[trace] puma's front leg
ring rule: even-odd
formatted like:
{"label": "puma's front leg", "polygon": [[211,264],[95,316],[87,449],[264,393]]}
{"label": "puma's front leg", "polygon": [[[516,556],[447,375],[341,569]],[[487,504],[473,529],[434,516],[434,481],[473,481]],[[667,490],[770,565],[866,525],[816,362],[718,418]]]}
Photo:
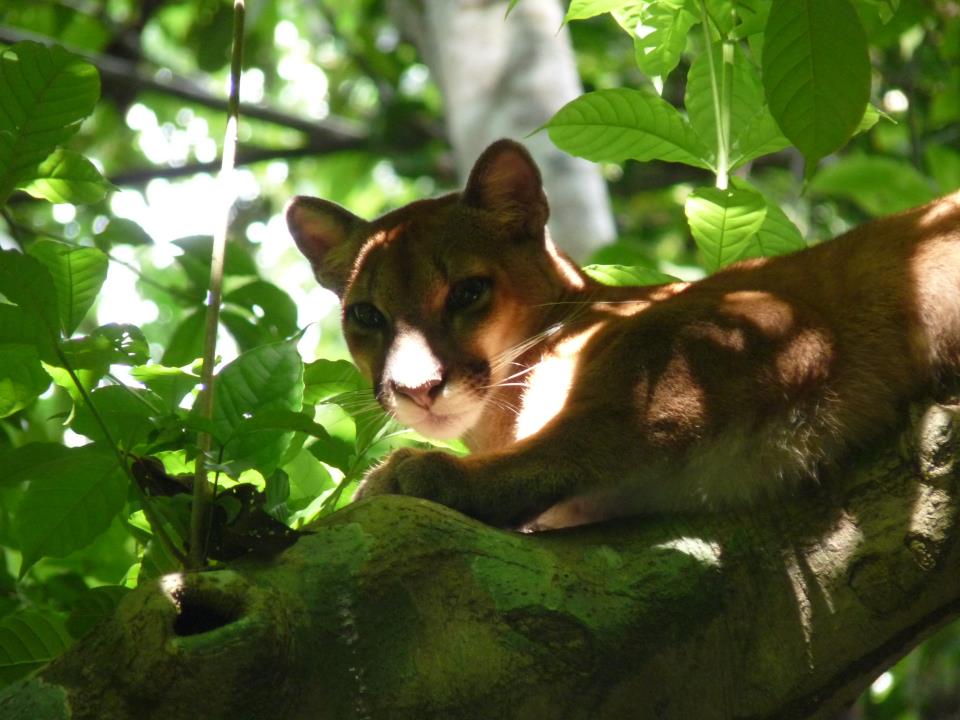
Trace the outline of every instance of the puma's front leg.
{"label": "puma's front leg", "polygon": [[518,527],[538,516],[556,503],[577,495],[592,484],[584,474],[583,468],[554,452],[551,457],[542,456],[533,448],[518,448],[500,453],[484,453],[460,458],[445,452],[404,449],[396,451],[380,466],[371,471],[360,485],[356,494],[357,499],[380,494],[401,494],[424,498],[446,505],[489,524],[504,527]]}

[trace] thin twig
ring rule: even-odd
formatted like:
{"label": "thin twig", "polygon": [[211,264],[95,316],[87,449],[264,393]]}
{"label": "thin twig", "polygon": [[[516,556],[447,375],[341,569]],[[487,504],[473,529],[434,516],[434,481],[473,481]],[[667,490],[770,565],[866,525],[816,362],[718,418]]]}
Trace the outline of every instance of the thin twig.
{"label": "thin twig", "polygon": [[[221,169],[219,180],[221,221],[213,240],[205,329],[203,362],[201,372],[201,389],[196,406],[202,419],[212,420],[214,403],[214,371],[227,237],[234,192],[232,185],[237,144],[240,78],[243,52],[244,0],[234,0],[234,16],[230,95],[228,103],[227,127],[224,138]],[[209,518],[213,492],[207,477],[206,458],[212,447],[212,438],[208,432],[201,432],[198,436],[199,453],[196,460],[196,470],[194,482],[188,566],[194,570],[205,566]]]}

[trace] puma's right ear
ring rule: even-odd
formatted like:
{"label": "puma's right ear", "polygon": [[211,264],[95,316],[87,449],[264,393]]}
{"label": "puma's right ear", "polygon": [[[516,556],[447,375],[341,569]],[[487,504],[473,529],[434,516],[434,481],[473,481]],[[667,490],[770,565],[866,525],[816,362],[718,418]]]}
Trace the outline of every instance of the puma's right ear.
{"label": "puma's right ear", "polygon": [[524,146],[512,140],[502,139],[490,145],[480,156],[475,163],[462,196],[466,204],[487,209],[509,223],[522,222],[532,235],[541,234],[549,215],[549,211],[539,170]]}
{"label": "puma's right ear", "polygon": [[288,227],[299,249],[312,265],[316,278],[320,284],[342,296],[349,278],[362,238],[358,232],[367,222],[334,203],[309,196],[296,196],[287,204],[286,213]]}

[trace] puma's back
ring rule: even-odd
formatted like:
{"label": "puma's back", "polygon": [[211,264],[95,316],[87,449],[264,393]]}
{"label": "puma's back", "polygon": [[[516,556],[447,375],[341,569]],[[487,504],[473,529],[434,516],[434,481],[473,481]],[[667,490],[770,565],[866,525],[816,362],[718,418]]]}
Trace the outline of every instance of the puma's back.
{"label": "puma's back", "polygon": [[464,193],[417,202],[368,223],[325,201],[298,197],[287,212],[293,234],[321,282],[342,296],[345,338],[358,365],[371,380],[383,407],[426,436],[464,438],[475,453],[461,460],[437,452],[396,456],[367,480],[362,494],[402,492],[434,498],[490,521],[518,525],[553,507],[543,523],[566,524],[631,512],[724,506],[779,493],[851,445],[866,441],[892,422],[905,401],[927,387],[938,373],[955,371],[960,360],[960,200],[957,196],[861,227],[838,239],[791,256],[742,262],[697,283],[638,288],[609,288],[592,281],[555,250],[544,232],[548,211],[537,169],[520,145],[501,140],[479,158]]}

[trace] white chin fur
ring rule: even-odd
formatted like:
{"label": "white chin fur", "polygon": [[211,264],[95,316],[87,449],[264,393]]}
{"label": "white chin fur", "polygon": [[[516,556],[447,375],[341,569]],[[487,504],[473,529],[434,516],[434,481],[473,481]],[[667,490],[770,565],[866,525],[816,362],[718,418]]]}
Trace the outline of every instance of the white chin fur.
{"label": "white chin fur", "polygon": [[464,407],[454,409],[440,408],[424,409],[411,402],[398,399],[394,411],[398,420],[405,425],[412,428],[425,437],[440,440],[450,440],[461,436],[475,424],[481,415],[483,407],[483,401],[475,401]]}

